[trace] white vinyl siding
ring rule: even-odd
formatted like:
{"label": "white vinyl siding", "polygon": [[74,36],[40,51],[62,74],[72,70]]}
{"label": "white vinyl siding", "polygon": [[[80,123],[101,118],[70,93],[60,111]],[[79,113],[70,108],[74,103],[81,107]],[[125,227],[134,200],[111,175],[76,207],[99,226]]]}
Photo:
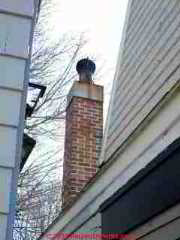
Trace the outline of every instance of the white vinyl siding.
{"label": "white vinyl siding", "polygon": [[[77,229],[77,231],[73,233],[72,237],[70,239],[74,240],[78,240],[95,239],[100,239],[101,231],[101,225],[102,225],[101,221],[101,217],[100,213],[99,213],[94,216],[82,226],[81,227]],[[96,234],[98,235],[95,236],[95,234]],[[94,233],[94,237],[93,236]],[[79,234],[79,238],[78,236]],[[92,238],[91,236],[92,234]]]}
{"label": "white vinyl siding", "polygon": [[[26,61],[22,59],[13,58],[5,56],[0,56],[0,76],[1,80],[0,83],[0,87],[4,87],[22,90],[23,89],[24,79],[25,67]],[[10,69],[11,66],[11,71]]]}
{"label": "white vinyl siding", "polygon": [[11,239],[11,236],[13,224],[13,211],[15,207],[15,196],[16,192],[14,191],[18,174],[18,169],[17,167],[20,160],[21,146],[24,120],[23,115],[25,104],[26,89],[24,88],[27,84],[27,72],[29,60],[29,51],[30,47],[29,45],[32,32],[32,27],[34,7],[34,0],[1,0],[0,3],[0,239],[3,240]]}
{"label": "white vinyl siding", "polygon": [[33,16],[33,12],[34,10],[33,8],[34,0],[15,0],[17,1],[13,0],[14,1],[10,0],[1,0],[0,9],[1,10],[2,10],[14,13],[15,14],[19,14],[29,16]]}
{"label": "white vinyl siding", "polygon": [[12,125],[17,127],[18,125],[20,110],[21,97],[21,93],[16,91],[11,91],[4,89],[0,89],[0,110],[1,108],[0,115],[0,124]]}
{"label": "white vinyl siding", "polygon": [[15,165],[16,144],[17,133],[17,129],[15,128],[0,126],[0,166],[9,167],[14,167]]}
{"label": "white vinyl siding", "polygon": [[180,223],[180,206],[179,204],[167,210],[161,214],[155,217],[146,223],[140,226],[136,229],[130,233],[132,235],[133,239],[150,240],[156,240],[154,239],[163,240],[175,240],[180,239],[180,227],[179,229]]}
{"label": "white vinyl siding", "polygon": [[121,66],[118,66],[120,70],[116,84],[114,99],[112,106],[109,128],[108,133],[106,150],[105,154],[107,159],[111,156],[141,123],[152,110],[179,80],[180,72],[180,1],[176,0],[134,0],[131,5],[130,14],[126,35],[122,57]]}
{"label": "white vinyl siding", "polygon": [[175,221],[171,222],[166,225],[161,227],[161,228],[154,231],[141,238],[141,240],[156,240],[154,239],[163,240],[176,240],[180,239],[180,227],[179,229],[180,223],[180,219],[176,220],[173,220]]}
{"label": "white vinyl siding", "polygon": [[6,240],[6,236],[7,224],[7,216],[2,214],[0,214],[0,234],[1,240]]}
{"label": "white vinyl siding", "polygon": [[29,38],[31,30],[31,20],[25,18],[7,15],[5,14],[0,14],[0,53],[2,54],[13,55],[18,57],[27,58],[29,54]]}
{"label": "white vinyl siding", "polygon": [[10,169],[0,168],[0,212],[6,214],[10,213],[9,212],[10,195],[11,189],[12,172],[12,170]]}

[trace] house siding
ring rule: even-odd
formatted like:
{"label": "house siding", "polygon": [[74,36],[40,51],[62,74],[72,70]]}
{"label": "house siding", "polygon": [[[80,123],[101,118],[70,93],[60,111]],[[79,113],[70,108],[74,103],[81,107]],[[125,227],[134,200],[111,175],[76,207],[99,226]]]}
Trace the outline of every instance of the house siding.
{"label": "house siding", "polygon": [[107,160],[123,143],[143,121],[154,108],[161,100],[173,87],[179,80],[180,66],[180,2],[177,0],[133,0],[131,5],[130,16],[128,22],[124,46],[122,54],[122,60],[120,65],[116,83],[114,98],[111,110],[111,114],[105,151],[105,160]]}
{"label": "house siding", "polygon": [[[84,225],[79,228],[78,228],[76,232],[74,232],[74,236],[72,235],[71,239],[75,240],[76,239],[80,239],[84,240],[89,239],[94,239],[99,238],[100,240],[101,232],[101,217],[100,213],[97,213],[97,214],[87,221]],[[79,234],[79,238],[78,236]],[[91,236],[92,234],[92,238]],[[94,234],[94,238],[93,236]]]}
{"label": "house siding", "polygon": [[6,239],[6,234],[7,220],[7,215],[1,214],[0,215],[0,229],[1,239],[4,239],[2,240]]}
{"label": "house siding", "polygon": [[[178,239],[179,239],[180,235],[180,229],[179,227],[180,223],[180,219],[175,219],[171,221],[173,222],[166,223],[164,226],[160,226],[159,229],[157,229],[155,228],[152,232],[148,232],[146,235],[141,237],[141,240],[152,240],[156,239],[161,240]],[[138,239],[137,237],[136,239]],[[133,237],[133,234],[132,235]]]}
{"label": "house siding", "polygon": [[32,17],[34,13],[34,0],[29,0],[27,4],[27,1],[25,0],[14,0],[16,1],[8,0],[2,0],[0,5],[0,9],[3,11],[8,12],[13,14],[17,14],[24,15],[26,17]]}
{"label": "house siding", "polygon": [[[100,158],[100,164],[105,160],[110,160],[102,164],[99,173],[94,180],[70,209],[57,219],[48,229],[46,233],[52,233],[65,232],[72,233],[84,228],[89,220],[99,212],[99,208],[104,201],[108,199],[123,187],[139,172],[154,160],[162,151],[166,151],[169,145],[180,137],[180,110],[179,105],[180,101],[179,68],[180,59],[179,54],[179,44],[180,30],[179,25],[180,17],[179,13],[180,7],[180,2],[176,0],[130,0],[128,10],[117,66],[110,106],[103,145],[102,155]],[[179,209],[180,208],[168,211],[129,233],[140,239],[170,239],[179,237]],[[135,130],[140,125],[139,131],[134,134],[131,139],[129,137]],[[131,141],[121,147],[127,139]],[[46,239],[45,234],[39,239]]]}
{"label": "house siding", "polygon": [[134,238],[135,239],[149,240],[153,239],[157,239],[161,240],[161,239],[165,240],[174,239],[179,239],[180,235],[180,230],[179,226],[180,222],[180,205],[178,204],[174,206],[166,211],[153,218],[149,221],[136,229],[130,233]]}
{"label": "house siding", "polygon": [[50,226],[48,230],[40,239],[46,239],[46,233],[51,234],[62,232],[72,233],[76,231],[86,223],[90,217],[99,211],[100,205],[117,191],[128,183],[128,181],[134,177],[137,173],[143,169],[180,136],[180,110],[179,106],[180,98],[180,91],[178,89],[166,104],[165,107],[160,109],[153,119],[131,142],[127,148],[119,154],[113,160],[102,173],[82,195],[64,215],[59,217],[55,223]]}
{"label": "house siding", "polygon": [[0,3],[0,236],[1,240],[8,240],[12,239],[12,229],[14,220],[16,187],[19,166],[21,155],[21,150],[22,137],[24,122],[25,101],[26,97],[27,83],[28,79],[27,76],[31,46],[30,45],[31,41],[34,12],[34,0],[28,0],[28,4],[26,0],[1,0]]}

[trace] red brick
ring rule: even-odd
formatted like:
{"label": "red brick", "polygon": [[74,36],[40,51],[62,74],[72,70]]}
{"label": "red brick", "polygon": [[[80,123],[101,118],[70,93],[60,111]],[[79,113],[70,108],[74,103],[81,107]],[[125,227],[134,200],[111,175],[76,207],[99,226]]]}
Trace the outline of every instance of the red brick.
{"label": "red brick", "polygon": [[64,188],[63,195],[63,206],[68,205],[68,202],[72,202],[73,198],[77,196],[94,175],[97,171],[97,160],[98,160],[101,148],[101,143],[103,132],[103,102],[100,102],[89,99],[78,97],[73,97],[71,102],[67,109],[66,120],[66,129],[65,146],[63,176],[63,184]]}

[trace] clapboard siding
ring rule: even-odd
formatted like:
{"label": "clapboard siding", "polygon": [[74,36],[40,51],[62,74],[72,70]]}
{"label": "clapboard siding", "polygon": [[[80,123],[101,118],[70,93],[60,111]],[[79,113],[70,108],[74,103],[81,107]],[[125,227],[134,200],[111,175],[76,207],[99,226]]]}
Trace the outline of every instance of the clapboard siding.
{"label": "clapboard siding", "polygon": [[28,79],[27,72],[29,64],[29,54],[31,39],[34,8],[34,1],[32,0],[27,1],[23,0],[1,0],[0,3],[0,240],[12,239],[12,230],[14,221],[15,205],[16,186],[19,169],[18,168],[21,156],[21,147],[23,131],[26,91],[25,87],[28,83]]}
{"label": "clapboard siding", "polygon": [[[140,238],[142,240],[156,240],[154,239],[163,240],[178,240],[180,237],[180,230],[179,226],[180,222],[180,219],[176,219],[173,221],[168,223],[163,226],[162,226],[157,229],[153,230],[153,231],[148,233]],[[134,238],[137,239],[139,238]],[[133,237],[133,234],[132,235]]]}
{"label": "clapboard siding", "polygon": [[[175,40],[173,39],[172,39],[168,42],[172,42],[173,47],[171,46],[172,47],[170,52],[167,51],[169,51],[168,44],[165,48],[164,46],[164,51],[160,53],[158,56],[159,62],[158,61],[152,62],[152,65],[148,64],[148,59],[145,60],[143,65],[145,64],[147,65],[147,69],[140,75],[139,76],[139,80],[138,82],[136,77],[134,81],[136,82],[132,81],[134,83],[130,83],[128,87],[131,86],[131,88],[123,94],[123,98],[120,96],[118,100],[119,108],[115,107],[118,111],[118,113],[114,119],[112,120],[116,121],[120,115],[121,113],[121,117],[123,120],[122,113],[125,109],[127,112],[127,108],[128,104],[133,106],[137,104],[140,99],[148,92],[148,89],[150,92],[150,88],[155,82],[156,78],[165,68],[166,67],[172,67],[167,65],[175,58],[176,64],[180,63],[179,62],[179,54],[178,56],[179,50],[179,42],[180,38],[179,35],[175,43],[171,41]],[[162,56],[161,58],[161,53],[165,53],[163,55],[164,55],[168,52],[168,53],[162,62],[161,61],[160,59],[163,59],[164,56]],[[154,49],[158,51],[158,48]],[[117,126],[115,125],[115,123],[113,127]],[[175,68],[177,67],[174,64]],[[157,85],[159,83],[157,82],[156,82]],[[124,101],[121,100],[125,99]]]}
{"label": "clapboard siding", "polygon": [[6,238],[7,223],[7,216],[2,214],[0,214],[0,234],[1,240],[5,240]]}
{"label": "clapboard siding", "polygon": [[[138,39],[135,38],[135,44],[131,46],[130,44],[126,45],[129,50],[128,54],[124,55],[124,60],[122,66],[122,76],[124,80],[123,84],[118,83],[117,93],[118,91],[120,86],[122,85],[122,90],[124,86],[127,85],[127,79],[130,78],[132,79],[133,75],[133,70],[135,71],[138,67],[141,62],[142,58],[151,47],[153,45],[154,41],[157,41],[158,36],[156,35],[160,33],[158,31],[159,26],[156,24],[156,20],[158,21],[158,20],[163,12],[163,10],[160,11],[162,12],[157,12],[160,14],[157,14],[156,18],[154,16],[150,29],[146,28],[146,27],[142,29],[144,31],[140,32],[140,38]],[[147,23],[151,20],[149,19]]]}
{"label": "clapboard siding", "polygon": [[180,222],[180,213],[179,204],[175,206],[155,217],[146,223],[136,229],[130,233],[134,238],[134,239],[149,240],[153,239],[152,240],[156,239],[161,240],[167,240],[171,239],[172,240],[179,239],[180,237],[180,230],[179,226]]}
{"label": "clapboard siding", "polygon": [[12,172],[12,170],[11,169],[1,168],[0,169],[0,201],[0,212],[6,214],[10,213],[9,212],[10,195],[11,191]]}
{"label": "clapboard siding", "polygon": [[2,112],[0,114],[0,124],[12,125],[17,127],[19,123],[20,106],[21,102],[21,93],[17,91],[6,90],[4,89],[0,89],[0,108]]}
{"label": "clapboard siding", "polygon": [[[139,38],[143,39],[151,29],[151,26],[154,24],[152,23],[157,21],[157,15],[162,13],[162,10],[163,6],[167,6],[168,3],[163,1],[164,0],[157,0],[159,1],[152,0],[152,2],[146,7],[141,10],[143,10],[141,15],[136,19],[135,19],[133,24],[130,28],[129,33],[127,33],[127,39],[126,44],[127,48],[125,48],[124,60],[125,59],[126,59],[127,54],[131,53],[132,50],[134,53],[134,47],[135,45],[136,49],[140,46],[137,45],[137,41]],[[138,43],[141,47],[140,42],[140,41],[138,41]],[[149,24],[148,28],[146,28],[147,24]]]}
{"label": "clapboard siding", "polygon": [[[174,19],[175,13],[173,14],[173,13],[174,9],[176,11],[175,5],[170,0],[170,5],[168,5],[168,10],[171,13],[167,22],[167,16],[164,12],[162,8],[160,12],[159,11],[156,17],[154,16],[150,29],[146,28],[147,27],[143,28],[143,31],[140,39],[135,39],[135,43],[129,51],[129,55],[126,57],[124,54],[124,59],[121,69],[122,67],[122,76],[124,80],[124,82],[120,84],[119,82],[117,90],[118,91],[120,86],[122,91],[127,84],[127,79],[131,78],[132,79],[134,73],[133,70],[135,71],[139,68],[137,67],[142,64],[142,60],[147,57],[147,51],[149,51],[154,47],[155,47],[159,39],[164,31],[170,26],[166,26],[171,23],[172,19]],[[162,22],[164,22],[163,26]],[[161,26],[161,30],[160,32],[160,28]],[[128,74],[130,71],[130,75]],[[129,44],[128,47],[130,48]]]}
{"label": "clapboard siding", "polygon": [[29,19],[3,14],[0,13],[0,54],[12,55],[15,56],[24,58],[28,58],[29,54],[29,39],[31,31],[31,23],[32,25],[31,19]]}
{"label": "clapboard siding", "polygon": [[[130,23],[127,32],[127,40],[126,45],[129,44],[131,44],[132,45],[134,38],[133,39],[134,33],[134,32],[138,33],[139,30],[143,28],[143,24],[146,19],[151,17],[151,13],[152,9],[155,10],[157,9],[157,6],[162,2],[158,2],[154,0],[150,1],[152,2],[147,1],[143,2],[143,4],[139,11],[138,12],[133,19],[132,23]],[[134,12],[134,7],[133,10]],[[126,52],[126,49],[125,50]]]}
{"label": "clapboard siding", "polygon": [[[101,228],[98,226],[101,226],[101,216],[99,213],[97,214],[88,221],[82,226],[80,228],[79,227],[75,233],[74,231],[74,236],[72,235],[73,236],[69,239],[75,240],[82,239],[80,240],[85,240],[89,237],[85,236],[85,234],[99,234],[100,237],[101,232]],[[78,236],[79,233],[79,238]],[[89,238],[90,240],[90,237]]]}
{"label": "clapboard siding", "polygon": [[10,127],[0,126],[0,166],[5,167],[10,167],[8,168],[15,167],[15,161],[16,147],[17,129],[15,128]]}
{"label": "clapboard siding", "polygon": [[11,12],[14,14],[18,14],[27,16],[31,16],[32,17],[34,12],[33,3],[34,5],[34,0],[28,0],[28,2],[27,4],[27,0],[18,0],[14,1],[10,0],[1,0],[0,8],[0,12],[1,10]]}
{"label": "clapboard siding", "polygon": [[[3,87],[12,88],[22,90],[23,88],[23,84],[25,68],[26,61],[23,59],[12,58],[10,57],[4,56],[0,56],[0,73],[1,77],[0,86]],[[10,65],[11,67],[11,71],[9,71]]]}
{"label": "clapboard siding", "polygon": [[[156,16],[154,16],[152,23],[151,21],[150,29],[146,28],[148,27],[143,28],[143,31],[138,39],[135,38],[135,45],[133,45],[131,49],[129,44],[128,46],[130,49],[127,56],[124,53],[124,59],[121,70],[123,79],[124,79],[123,83],[119,82],[117,90],[117,92],[119,91],[119,87],[122,87],[121,90],[126,86],[127,86],[128,79],[133,76],[133,74],[136,70],[137,67],[142,64],[142,59],[144,62],[144,58],[146,58],[150,50],[155,46],[156,46],[157,42],[161,36],[159,29],[160,31],[159,25],[162,21],[165,21],[163,26],[161,25],[162,29],[161,30],[161,35],[166,30],[167,26],[167,24],[171,23],[169,19],[166,21],[168,15],[164,14],[163,9],[160,10],[162,11],[158,11]],[[171,10],[174,6],[173,7],[170,0],[170,5],[168,5],[168,9]],[[170,15],[171,20],[174,16],[176,16],[174,12],[174,15],[172,10],[172,15]],[[147,22],[147,25],[150,19],[149,18]],[[129,75],[129,70],[131,75]]]}
{"label": "clapboard siding", "polygon": [[[156,31],[155,36],[155,37],[150,43],[148,42],[143,48],[143,52],[139,47],[139,53],[140,51],[141,55],[135,56],[135,55],[130,57],[132,58],[130,59],[135,58],[135,62],[133,62],[133,66],[129,61],[129,66],[132,65],[130,69],[130,67],[125,71],[127,74],[123,76],[124,71],[123,73],[122,71],[122,76],[124,80],[122,84],[123,85],[118,86],[116,92],[116,96],[118,97],[119,96],[118,100],[115,104],[116,108],[120,103],[122,109],[123,105],[127,105],[121,100],[125,99],[127,103],[127,94],[133,90],[139,85],[141,80],[144,80],[145,76],[144,78],[141,77],[143,73],[147,75],[151,73],[153,70],[152,68],[151,70],[149,64],[152,63],[151,66],[153,69],[153,67],[157,67],[163,57],[160,56],[165,54],[161,49],[163,48],[161,47],[166,47],[167,42],[167,36],[169,37],[172,32],[177,25],[175,25],[172,29],[171,27],[171,32],[164,35],[164,41],[160,41],[158,45],[157,46],[157,42],[160,37],[158,33]],[[153,48],[148,48],[148,47],[151,43],[152,47]],[[133,76],[137,73],[137,75],[136,75],[133,80]],[[165,30],[167,29],[164,29],[164,34],[166,33]],[[174,16],[176,17],[179,12]],[[165,44],[165,46],[162,46],[162,44]],[[167,47],[171,47],[171,44],[170,46],[168,45]],[[158,57],[157,54],[161,54]],[[128,75],[128,72],[132,74]],[[137,78],[140,79],[138,82]],[[136,85],[133,84],[136,83]]]}
{"label": "clapboard siding", "polygon": [[118,79],[116,85],[115,93],[108,133],[106,152],[106,159],[110,157],[111,155],[127,138],[160,101],[163,97],[180,79],[180,26],[180,2],[177,0],[148,0],[144,1],[132,1],[130,16],[126,33],[125,43],[122,58]]}
{"label": "clapboard siding", "polygon": [[134,0],[132,3],[131,8],[133,8],[133,10],[130,16],[129,17],[129,29],[127,31],[127,35],[128,35],[130,28],[136,20],[138,16],[142,15],[143,12],[147,6],[146,4],[150,4],[145,0]]}

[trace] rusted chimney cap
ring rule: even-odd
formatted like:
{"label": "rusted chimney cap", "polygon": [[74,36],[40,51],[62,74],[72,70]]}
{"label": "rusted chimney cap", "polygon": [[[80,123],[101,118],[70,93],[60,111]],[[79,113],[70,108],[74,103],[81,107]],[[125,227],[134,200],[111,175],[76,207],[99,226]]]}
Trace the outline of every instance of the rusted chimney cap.
{"label": "rusted chimney cap", "polygon": [[95,70],[96,70],[96,66],[94,62],[88,58],[84,58],[86,59],[83,59],[79,61],[78,62],[76,68],[76,69],[79,75],[80,74],[83,72],[91,72],[89,73],[94,74]]}
{"label": "rusted chimney cap", "polygon": [[95,71],[96,67],[95,63],[91,60],[87,58],[80,60],[77,64],[76,69],[79,75],[79,81],[81,82],[85,82],[90,84],[93,83],[92,79],[92,75]]}

